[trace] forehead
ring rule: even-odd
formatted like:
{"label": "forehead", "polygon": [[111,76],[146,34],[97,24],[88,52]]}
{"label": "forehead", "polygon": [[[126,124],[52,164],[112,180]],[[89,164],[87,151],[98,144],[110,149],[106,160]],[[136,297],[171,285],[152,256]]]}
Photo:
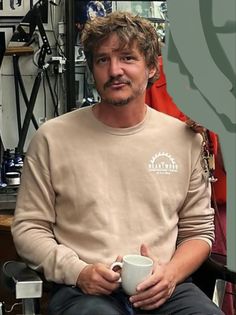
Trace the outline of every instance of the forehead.
{"label": "forehead", "polygon": [[126,51],[135,52],[139,53],[139,50],[136,39],[127,43],[125,43],[114,33],[104,39],[95,47],[94,52],[95,56],[97,54],[109,52],[119,52]]}

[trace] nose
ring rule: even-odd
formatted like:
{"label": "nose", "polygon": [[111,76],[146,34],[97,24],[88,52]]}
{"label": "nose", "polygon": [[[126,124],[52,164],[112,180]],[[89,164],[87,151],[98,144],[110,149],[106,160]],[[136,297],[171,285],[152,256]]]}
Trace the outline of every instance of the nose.
{"label": "nose", "polygon": [[123,75],[123,69],[119,60],[117,59],[111,59],[110,64],[109,70],[109,74],[111,77],[115,77],[118,76]]}

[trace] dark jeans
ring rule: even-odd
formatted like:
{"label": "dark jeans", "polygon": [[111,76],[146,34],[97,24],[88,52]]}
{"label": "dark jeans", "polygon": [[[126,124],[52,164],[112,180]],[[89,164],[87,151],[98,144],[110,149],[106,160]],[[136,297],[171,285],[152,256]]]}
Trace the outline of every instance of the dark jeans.
{"label": "dark jeans", "polygon": [[170,299],[163,305],[157,309],[150,311],[143,311],[139,309],[134,309],[130,303],[127,295],[125,295],[121,289],[118,290],[112,294],[107,296],[100,296],[86,295],[78,288],[62,285],[58,285],[57,288],[52,297],[49,304],[49,315],[137,315],[141,314],[170,315],[223,315],[224,313],[193,283],[182,283],[177,286]]}

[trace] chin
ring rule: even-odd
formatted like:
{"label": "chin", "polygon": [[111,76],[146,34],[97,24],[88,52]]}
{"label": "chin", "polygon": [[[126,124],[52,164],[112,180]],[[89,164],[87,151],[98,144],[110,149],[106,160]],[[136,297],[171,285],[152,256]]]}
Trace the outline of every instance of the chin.
{"label": "chin", "polygon": [[126,98],[105,98],[104,101],[105,103],[116,106],[124,106],[128,104],[132,99],[132,97],[128,97]]}
{"label": "chin", "polygon": [[111,105],[119,107],[120,106],[124,106],[128,104],[129,102],[130,101],[126,99],[124,100],[109,100],[105,103],[107,103]]}

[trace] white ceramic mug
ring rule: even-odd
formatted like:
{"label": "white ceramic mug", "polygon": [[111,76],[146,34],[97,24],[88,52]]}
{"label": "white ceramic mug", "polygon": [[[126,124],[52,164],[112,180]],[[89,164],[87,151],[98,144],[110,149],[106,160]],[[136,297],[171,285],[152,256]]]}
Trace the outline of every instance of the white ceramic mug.
{"label": "white ceramic mug", "polygon": [[125,255],[122,262],[115,262],[111,265],[111,269],[112,269],[118,265],[121,269],[121,281],[122,287],[126,294],[131,295],[133,295],[137,293],[136,289],[138,285],[151,275],[153,267],[153,260],[148,257],[139,255]]}

